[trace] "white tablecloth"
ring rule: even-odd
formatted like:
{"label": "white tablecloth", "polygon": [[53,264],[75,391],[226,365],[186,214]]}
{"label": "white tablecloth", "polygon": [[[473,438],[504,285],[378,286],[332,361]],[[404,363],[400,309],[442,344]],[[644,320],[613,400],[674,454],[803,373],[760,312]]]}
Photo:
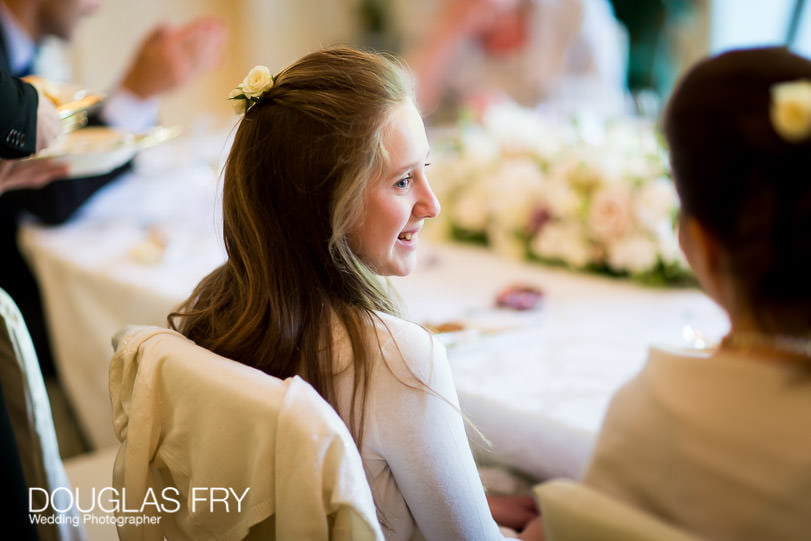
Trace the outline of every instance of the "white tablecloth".
{"label": "white tablecloth", "polygon": [[[430,322],[461,319],[483,329],[513,329],[448,347],[463,411],[492,443],[491,449],[480,449],[481,455],[515,467],[538,479],[554,476],[577,476],[584,467],[610,397],[614,391],[643,365],[650,344],[687,347],[683,334],[686,326],[692,331],[717,340],[727,328],[722,312],[706,296],[695,290],[650,289],[627,282],[501,259],[482,249],[453,245],[431,246],[424,252],[436,263],[422,266],[412,277],[394,280],[405,301],[413,320]],[[528,314],[492,309],[495,294],[508,284],[529,284],[546,292],[539,309]]]}
{"label": "white tablecloth", "polygon": [[[611,393],[642,366],[649,344],[685,345],[681,334],[686,324],[715,339],[727,328],[721,312],[701,293],[691,290],[650,289],[619,281],[501,259],[478,247],[423,243],[420,266],[412,276],[393,279],[411,320],[429,324],[461,319],[472,329],[448,349],[464,414],[491,442],[490,448],[472,435],[471,440],[481,458],[509,464],[536,478],[577,475],[584,466]],[[165,324],[167,313],[189,294],[199,280],[224,260],[217,207],[218,185],[210,166],[187,164],[176,168],[144,167],[99,193],[73,222],[55,229],[31,224],[22,228],[20,240],[42,286],[58,370],[82,426],[93,445],[102,448],[114,443],[107,387],[107,367],[111,355],[110,336],[126,324]],[[500,288],[515,283],[535,285],[546,293],[540,309],[524,314],[493,309],[493,299]],[[134,247],[148,239],[151,231],[158,231],[168,243],[162,261],[152,263],[132,253]]]}

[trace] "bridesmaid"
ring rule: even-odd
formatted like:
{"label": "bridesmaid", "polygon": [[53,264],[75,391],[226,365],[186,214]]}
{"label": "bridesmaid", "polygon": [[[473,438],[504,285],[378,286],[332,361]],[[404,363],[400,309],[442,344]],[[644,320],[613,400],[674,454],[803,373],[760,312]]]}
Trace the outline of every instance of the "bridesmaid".
{"label": "bridesmaid", "polygon": [[412,83],[405,69],[392,58],[345,48],[335,48],[309,54],[272,77],[268,68],[255,67],[231,95],[239,111],[244,111],[226,167],[223,194],[224,236],[229,260],[203,280],[178,312],[170,315],[170,324],[199,345],[280,378],[301,375],[340,413],[358,444],[386,539],[482,540],[502,538],[490,511],[468,443],[445,350],[422,326],[402,320],[380,277],[408,275],[415,267],[422,225],[441,211],[426,174],[429,148],[422,120],[414,104]]}

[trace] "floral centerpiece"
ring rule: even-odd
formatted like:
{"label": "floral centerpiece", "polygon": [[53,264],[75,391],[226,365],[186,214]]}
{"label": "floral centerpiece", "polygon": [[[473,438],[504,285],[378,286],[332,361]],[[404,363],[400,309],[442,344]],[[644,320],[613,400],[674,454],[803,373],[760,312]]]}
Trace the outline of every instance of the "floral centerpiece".
{"label": "floral centerpiece", "polygon": [[566,119],[545,116],[513,106],[491,107],[480,123],[465,122],[451,132],[435,132],[432,136],[435,156],[430,178],[444,209],[438,225],[441,235],[454,239],[484,243],[500,253],[583,270],[628,277],[641,282],[661,285],[693,282],[678,246],[675,230],[678,200],[669,174],[666,155],[653,124],[633,117],[608,121],[586,116]]}

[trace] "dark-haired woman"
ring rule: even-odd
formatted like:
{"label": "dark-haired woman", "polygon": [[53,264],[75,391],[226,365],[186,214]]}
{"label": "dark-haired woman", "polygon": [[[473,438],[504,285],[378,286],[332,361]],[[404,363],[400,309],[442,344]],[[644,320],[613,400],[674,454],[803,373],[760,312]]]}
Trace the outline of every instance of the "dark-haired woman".
{"label": "dark-haired woman", "polygon": [[652,349],[646,367],[617,393],[610,406],[584,482],[704,538],[723,540],[808,540],[811,535],[811,246],[811,62],[780,47],[729,52],[698,64],[682,79],[669,103],[665,121],[674,177],[682,204],[679,241],[703,289],[727,312],[731,329],[717,349],[707,355]]}

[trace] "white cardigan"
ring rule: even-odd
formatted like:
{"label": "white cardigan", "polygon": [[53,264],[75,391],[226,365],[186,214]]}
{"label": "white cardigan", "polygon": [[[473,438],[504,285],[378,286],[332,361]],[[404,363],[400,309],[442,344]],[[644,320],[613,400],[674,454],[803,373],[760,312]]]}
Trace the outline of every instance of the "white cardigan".
{"label": "white cardigan", "polygon": [[[375,359],[365,411],[364,434],[361,456],[387,540],[396,541],[422,538],[437,541],[503,539],[490,512],[467,438],[445,349],[427,330],[415,324],[384,314],[378,314],[377,336],[380,342],[380,355]],[[350,401],[353,395],[353,374],[349,360],[351,350],[346,333],[339,328],[334,332],[338,366],[348,368],[339,373],[335,382],[339,415],[349,424]]]}
{"label": "white cardigan", "polygon": [[652,350],[645,368],[619,391],[610,404],[591,462],[584,479],[586,483],[660,517],[704,538],[741,541],[772,539],[806,541],[811,533],[811,381],[807,375],[798,379],[790,364],[723,351],[712,356]]}

